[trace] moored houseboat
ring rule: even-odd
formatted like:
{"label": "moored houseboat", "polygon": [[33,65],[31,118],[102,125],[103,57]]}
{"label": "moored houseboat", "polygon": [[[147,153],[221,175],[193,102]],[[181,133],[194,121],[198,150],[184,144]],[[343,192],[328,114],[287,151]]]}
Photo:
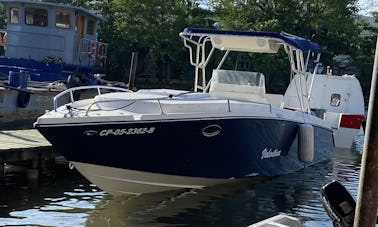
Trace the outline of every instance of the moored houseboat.
{"label": "moored houseboat", "polygon": [[68,87],[98,84],[102,82],[97,75],[104,73],[107,56],[108,44],[98,40],[97,28],[102,17],[93,12],[73,4],[62,4],[25,0],[0,0],[6,11],[6,28],[0,30],[0,74],[0,122],[4,125],[24,121],[32,121],[47,109],[51,108],[52,97]]}

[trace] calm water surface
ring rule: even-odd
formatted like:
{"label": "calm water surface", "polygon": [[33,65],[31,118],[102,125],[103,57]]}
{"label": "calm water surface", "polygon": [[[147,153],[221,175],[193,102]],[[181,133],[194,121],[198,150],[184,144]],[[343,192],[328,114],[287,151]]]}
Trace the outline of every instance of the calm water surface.
{"label": "calm water surface", "polygon": [[86,226],[90,227],[101,226],[225,226],[246,226],[278,214],[285,214],[299,218],[305,226],[332,226],[332,223],[322,206],[319,193],[322,186],[333,180],[339,180],[356,199],[358,187],[363,135],[359,135],[356,140],[351,150],[336,150],[332,159],[312,166],[302,171],[279,177],[256,184],[250,182],[236,184],[222,185],[201,190],[186,190],[145,195],[126,198],[115,198],[105,193],[89,182],[74,170],[70,170],[67,165],[56,165],[53,170],[43,172],[38,180],[33,180],[26,178],[24,172],[19,167],[7,166],[5,177],[0,178],[0,226],[57,226],[61,227]]}

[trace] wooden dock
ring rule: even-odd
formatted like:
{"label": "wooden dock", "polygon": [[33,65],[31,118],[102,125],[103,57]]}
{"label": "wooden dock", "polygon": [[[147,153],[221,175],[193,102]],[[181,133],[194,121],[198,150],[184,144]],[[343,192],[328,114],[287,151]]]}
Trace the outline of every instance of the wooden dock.
{"label": "wooden dock", "polygon": [[51,144],[35,129],[29,129],[25,130],[10,130],[0,131],[0,152],[11,150],[26,149],[44,147],[51,147]]}
{"label": "wooden dock", "polygon": [[37,169],[43,166],[47,160],[54,160],[55,156],[51,145],[37,130],[33,129],[28,129],[26,130],[8,130],[0,131],[0,177],[2,173],[4,168],[4,164],[9,163],[19,163],[27,161],[30,161],[32,169]]}

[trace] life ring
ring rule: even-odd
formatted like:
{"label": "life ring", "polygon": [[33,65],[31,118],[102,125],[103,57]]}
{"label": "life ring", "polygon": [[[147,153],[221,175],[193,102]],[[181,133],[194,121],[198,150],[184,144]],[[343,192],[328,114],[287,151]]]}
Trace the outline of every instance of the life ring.
{"label": "life ring", "polygon": [[102,43],[99,43],[96,50],[96,55],[98,59],[102,58],[102,57],[104,53],[104,48]]}
{"label": "life ring", "polygon": [[98,45],[96,49],[96,65],[102,67],[103,65],[104,48],[104,45],[101,43],[98,43]]}
{"label": "life ring", "polygon": [[87,48],[88,54],[88,56],[90,59],[94,57],[95,47],[95,45],[93,41],[90,41],[88,44],[88,50]]}
{"label": "life ring", "polygon": [[17,100],[17,106],[21,108],[23,108],[27,107],[30,101],[31,94],[30,93],[30,92],[23,91],[19,91],[18,93]]}
{"label": "life ring", "polygon": [[1,33],[0,36],[0,44],[4,44],[5,45],[7,41],[7,33],[5,32],[2,37]]}

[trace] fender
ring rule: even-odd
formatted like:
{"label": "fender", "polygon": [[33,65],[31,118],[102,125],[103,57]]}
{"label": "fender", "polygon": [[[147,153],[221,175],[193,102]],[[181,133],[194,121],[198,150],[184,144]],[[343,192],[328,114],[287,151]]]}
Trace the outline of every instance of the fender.
{"label": "fender", "polygon": [[17,106],[21,108],[26,108],[28,105],[29,104],[31,95],[30,92],[24,91],[20,91],[18,92],[17,101]]}

